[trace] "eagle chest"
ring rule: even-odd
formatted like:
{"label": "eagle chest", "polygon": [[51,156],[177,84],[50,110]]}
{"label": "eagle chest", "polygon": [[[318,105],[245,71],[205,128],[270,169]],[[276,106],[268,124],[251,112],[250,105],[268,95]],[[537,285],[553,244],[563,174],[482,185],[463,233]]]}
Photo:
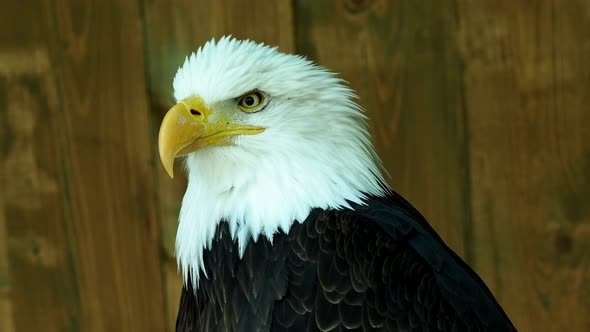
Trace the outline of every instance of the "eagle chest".
{"label": "eagle chest", "polygon": [[[288,234],[277,233],[272,242],[262,237],[255,242],[251,239],[243,256],[239,258],[237,244],[232,240],[226,223],[220,224],[210,250],[205,251],[204,260],[208,276],[202,277],[195,294],[190,287],[184,291],[177,324],[193,327],[192,331],[406,331],[454,330],[462,324],[452,309],[442,300],[433,275],[428,267],[404,241],[395,241],[377,225],[350,211],[314,210],[303,224],[295,223]],[[463,325],[462,331],[472,330]],[[192,330],[179,328],[180,332]]]}

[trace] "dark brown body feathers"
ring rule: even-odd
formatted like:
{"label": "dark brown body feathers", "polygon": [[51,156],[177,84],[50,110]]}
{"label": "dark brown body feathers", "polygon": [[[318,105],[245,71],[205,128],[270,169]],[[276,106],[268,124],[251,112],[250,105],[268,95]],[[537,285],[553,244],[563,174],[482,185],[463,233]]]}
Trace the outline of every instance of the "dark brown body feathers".
{"label": "dark brown body feathers", "polygon": [[481,279],[455,254],[442,241],[421,215],[399,195],[391,193],[387,198],[370,198],[365,206],[353,205],[353,209],[331,210],[315,209],[303,223],[295,223],[288,234],[277,233],[272,243],[262,236],[257,242],[250,240],[243,258],[239,260],[237,244],[232,241],[227,224],[222,222],[218,227],[211,250],[205,250],[204,259],[208,278],[201,277],[197,290],[190,285],[183,289],[177,322],[177,331],[488,331],[515,331],[514,327]]}

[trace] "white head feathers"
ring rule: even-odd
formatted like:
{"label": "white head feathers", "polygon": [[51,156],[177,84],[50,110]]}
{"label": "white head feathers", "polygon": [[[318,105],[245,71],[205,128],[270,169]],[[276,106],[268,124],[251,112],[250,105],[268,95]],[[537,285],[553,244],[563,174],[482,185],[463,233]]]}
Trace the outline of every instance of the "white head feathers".
{"label": "white head feathers", "polygon": [[276,231],[288,232],[293,222],[303,222],[313,208],[335,208],[348,207],[347,200],[360,203],[368,195],[383,195],[385,182],[380,172],[382,167],[372,145],[365,118],[357,104],[351,99],[356,96],[336,76],[302,57],[280,53],[276,49],[250,41],[241,41],[225,37],[216,42],[212,40],[190,56],[176,74],[174,81],[174,94],[177,101],[192,96],[200,96],[210,106],[233,100],[247,92],[257,89],[268,95],[268,104],[263,110],[253,113],[236,112],[235,121],[243,124],[264,127],[264,132],[254,135],[236,136],[233,146],[209,147],[189,154],[186,158],[189,182],[182,204],[176,243],[177,259],[186,283],[190,275],[193,285],[197,285],[200,272],[203,268],[203,251],[210,246],[216,227],[222,219],[229,223],[233,238],[237,240],[242,255],[249,239],[264,236],[271,240]]}

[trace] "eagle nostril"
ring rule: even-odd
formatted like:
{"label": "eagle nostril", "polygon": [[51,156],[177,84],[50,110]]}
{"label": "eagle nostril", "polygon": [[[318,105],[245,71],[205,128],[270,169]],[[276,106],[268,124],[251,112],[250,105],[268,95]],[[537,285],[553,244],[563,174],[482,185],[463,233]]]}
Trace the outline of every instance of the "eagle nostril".
{"label": "eagle nostril", "polygon": [[195,115],[199,116],[197,115],[202,115],[200,114],[202,113],[194,109],[192,109],[190,110],[191,114]]}

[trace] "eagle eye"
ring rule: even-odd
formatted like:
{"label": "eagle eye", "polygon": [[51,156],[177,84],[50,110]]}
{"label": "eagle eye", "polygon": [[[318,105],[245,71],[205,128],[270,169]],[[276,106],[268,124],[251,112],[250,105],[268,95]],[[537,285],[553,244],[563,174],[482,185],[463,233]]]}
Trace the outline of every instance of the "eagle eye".
{"label": "eagle eye", "polygon": [[238,98],[237,106],[243,111],[248,112],[252,112],[261,108],[264,104],[265,100],[265,96],[261,92],[257,91],[248,92],[248,93]]}

